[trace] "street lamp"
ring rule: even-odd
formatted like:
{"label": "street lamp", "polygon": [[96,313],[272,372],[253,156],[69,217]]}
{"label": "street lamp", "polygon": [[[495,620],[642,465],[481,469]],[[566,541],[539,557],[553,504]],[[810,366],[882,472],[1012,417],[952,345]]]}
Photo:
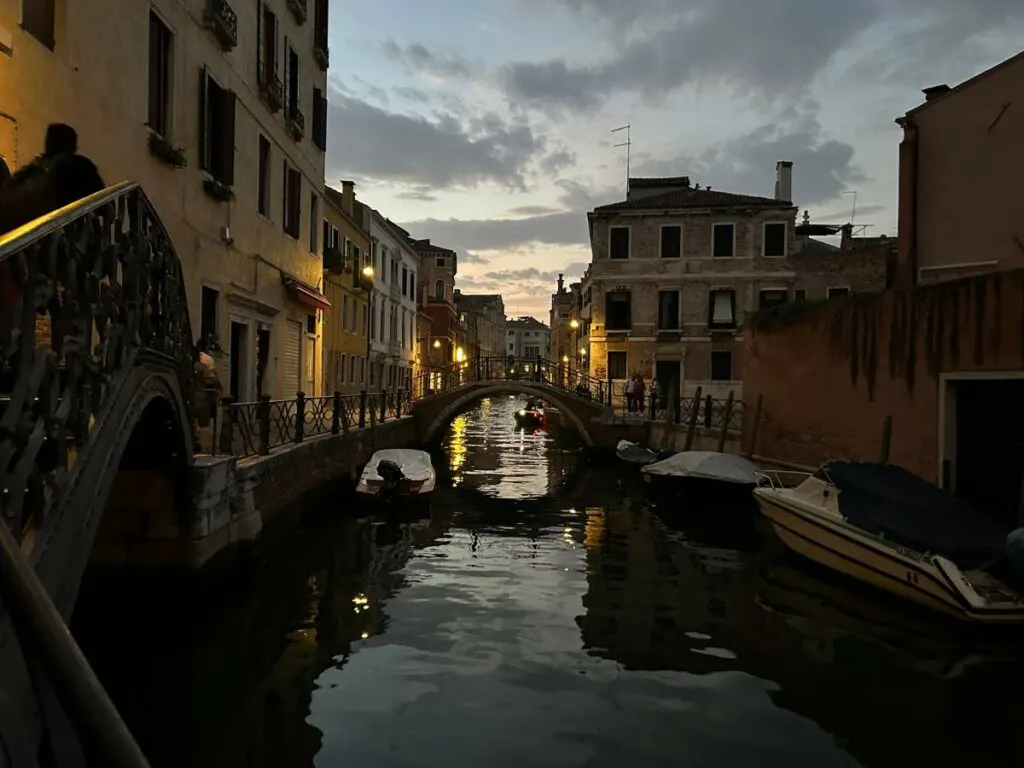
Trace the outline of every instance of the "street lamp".
{"label": "street lamp", "polygon": [[433,343],[433,348],[436,349],[440,349],[441,345],[441,341],[439,339],[435,339]]}
{"label": "street lamp", "polygon": [[569,362],[569,358],[568,355],[563,355],[562,360],[562,362],[566,364]]}
{"label": "street lamp", "polygon": [[374,277],[374,271],[372,265],[367,265],[362,268],[362,274],[364,278],[371,279]]}
{"label": "street lamp", "polygon": [[462,363],[465,359],[465,353],[462,347],[458,346],[455,352],[455,362]]}
{"label": "street lamp", "polygon": [[372,282],[374,275],[374,270],[371,264],[367,264],[361,269],[361,274],[364,279],[362,288],[367,291],[367,314],[365,332],[366,330],[366,365],[365,376],[363,384],[364,388],[368,388],[370,375],[371,361],[371,336],[370,329],[372,325],[374,316],[374,309],[372,300],[373,296],[373,286]]}

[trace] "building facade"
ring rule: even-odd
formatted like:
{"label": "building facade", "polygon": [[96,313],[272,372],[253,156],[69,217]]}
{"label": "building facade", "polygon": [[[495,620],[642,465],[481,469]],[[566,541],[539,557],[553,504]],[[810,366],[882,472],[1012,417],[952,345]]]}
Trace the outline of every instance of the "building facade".
{"label": "building facade", "polygon": [[78,130],[80,151],[95,161],[105,182],[139,181],[168,231],[183,266],[194,336],[211,340],[227,395],[238,401],[254,401],[261,395],[292,397],[299,390],[318,395],[322,386],[322,318],[330,303],[322,293],[322,197],[326,140],[327,0],[242,2],[87,0],[69,2],[0,3],[0,152],[13,171],[41,152],[46,124],[63,121]]}
{"label": "building facade", "polygon": [[505,310],[502,296],[498,294],[465,294],[455,289],[455,309],[459,316],[459,321],[465,329],[465,341],[463,345],[467,357],[499,357],[505,355],[506,323]]}
{"label": "building facade", "polygon": [[371,284],[363,274],[370,252],[370,234],[364,230],[356,216],[356,202],[353,182],[344,182],[341,193],[327,186],[324,191],[323,257],[324,291],[331,305],[323,324],[324,354],[324,392],[358,393],[365,386],[368,351],[368,310]]}
{"label": "building facade", "polygon": [[700,385],[702,393],[724,398],[729,391],[741,398],[743,318],[760,308],[792,299],[796,275],[790,259],[795,249],[795,208],[790,201],[792,163],[780,162],[777,167],[777,199],[734,194],[691,185],[689,178],[630,179],[627,200],[599,207],[589,214],[592,255],[588,291],[591,295],[589,341],[590,375],[612,382],[613,392],[620,392],[629,376],[639,375],[649,381],[656,376],[662,391],[690,395]]}
{"label": "building facade", "polygon": [[419,281],[417,292],[420,313],[429,318],[429,324],[419,335],[421,365],[429,369],[431,377],[440,377],[442,370],[456,360],[458,318],[454,306],[455,279],[457,274],[457,255],[455,251],[431,243],[429,239],[418,240],[410,238],[409,243],[419,256],[420,264]]}
{"label": "building facade", "polygon": [[519,318],[507,320],[506,325],[506,356],[513,356],[519,358],[539,358],[547,360],[550,354],[550,328],[531,316],[525,316]]}
{"label": "building facade", "polygon": [[371,245],[370,263],[373,283],[370,312],[370,372],[368,385],[372,388],[409,390],[412,385],[413,369],[415,364],[417,329],[416,285],[419,272],[419,256],[408,242],[408,233],[368,206],[364,206],[365,215],[369,222]]}
{"label": "building facade", "polygon": [[1024,114],[1011,106],[1024,88],[1024,52],[950,89],[946,84],[924,90],[926,101],[897,120],[904,133],[899,153],[899,256],[898,278],[900,287],[1022,267],[1024,263],[1024,233],[1021,229],[1020,179],[1024,176],[1024,158],[1018,150],[1024,126]]}
{"label": "building facade", "polygon": [[556,293],[552,294],[549,324],[550,331],[549,352],[550,358],[574,370],[582,370],[586,364],[588,351],[586,344],[581,343],[585,336],[585,324],[586,320],[583,316],[582,282],[572,283],[566,288],[564,281],[564,276],[559,274]]}

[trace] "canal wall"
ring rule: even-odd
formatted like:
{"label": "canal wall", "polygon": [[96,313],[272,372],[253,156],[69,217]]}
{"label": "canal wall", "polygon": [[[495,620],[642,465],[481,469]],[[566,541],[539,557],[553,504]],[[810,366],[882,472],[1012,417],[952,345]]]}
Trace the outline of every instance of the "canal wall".
{"label": "canal wall", "polygon": [[[665,424],[661,422],[648,422],[649,430],[646,445],[650,448],[656,450],[665,450],[670,449],[679,452],[685,450],[687,434],[687,424]],[[701,427],[695,427],[694,436],[690,450],[697,451],[718,451],[721,430]],[[736,431],[727,432],[723,452],[735,454],[740,453],[740,433]]]}
{"label": "canal wall", "polygon": [[376,449],[409,446],[416,442],[415,422],[410,416],[335,435],[326,435],[283,446],[264,456],[196,456],[184,490],[171,487],[165,473],[119,471],[90,561],[95,564],[120,566],[198,568],[234,544],[255,540],[268,524],[301,514],[303,499],[323,489],[338,488],[340,493],[332,499],[340,508],[363,466]]}
{"label": "canal wall", "polygon": [[[802,305],[789,305],[757,314],[745,331],[744,393],[749,405],[761,401],[760,423],[745,419],[743,445],[753,443],[754,454],[794,464],[815,466],[828,459],[877,460],[883,456],[930,481],[939,481],[943,473],[955,472],[957,429],[956,387],[967,381],[989,381],[1024,376],[1024,271],[1018,270],[895,291]],[[1001,411],[1011,403],[989,402],[990,415],[981,421],[998,424]]]}

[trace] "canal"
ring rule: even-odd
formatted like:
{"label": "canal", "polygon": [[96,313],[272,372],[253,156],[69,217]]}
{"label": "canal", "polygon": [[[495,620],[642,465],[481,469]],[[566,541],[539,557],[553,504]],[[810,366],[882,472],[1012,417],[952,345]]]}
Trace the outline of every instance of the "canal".
{"label": "canal", "polygon": [[157,768],[532,766],[1008,766],[1024,764],[1024,690],[1019,643],[969,637],[786,556],[749,508],[692,509],[674,501],[649,504],[637,482],[614,467],[589,465],[571,431],[553,426],[548,433],[526,434],[512,429],[516,399],[495,399],[455,419],[435,460],[443,479],[428,519],[404,522],[373,516],[344,495],[319,501],[317,513],[222,575],[203,575],[192,584],[93,572],[84,586],[73,628]]}

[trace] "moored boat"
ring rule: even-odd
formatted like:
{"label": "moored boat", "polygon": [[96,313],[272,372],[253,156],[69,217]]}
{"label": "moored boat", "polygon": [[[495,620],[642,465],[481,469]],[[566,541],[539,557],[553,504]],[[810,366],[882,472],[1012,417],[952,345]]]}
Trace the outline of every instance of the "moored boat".
{"label": "moored boat", "polygon": [[660,461],[674,455],[673,451],[667,451],[656,452],[630,441],[620,440],[616,447],[616,457],[626,464],[637,467],[643,467]]}
{"label": "moored boat", "polygon": [[386,449],[375,452],[365,467],[356,487],[356,493],[362,499],[388,503],[415,500],[421,502],[427,502],[436,485],[436,475],[429,454],[423,451],[408,449]]}
{"label": "moored boat", "polygon": [[517,427],[527,429],[544,429],[546,422],[546,418],[544,410],[540,405],[533,401],[527,401],[525,407],[515,412],[514,417]]}
{"label": "moored boat", "polygon": [[726,495],[741,496],[749,504],[751,491],[757,483],[758,466],[740,456],[709,451],[684,451],[643,467],[641,471],[645,481],[654,490],[684,493],[689,496],[705,494],[718,497]]}
{"label": "moored boat", "polygon": [[761,484],[752,492],[763,514],[770,520],[780,539],[792,550],[831,569],[931,609],[962,620],[990,624],[1024,623],[1024,604],[1019,593],[996,575],[998,566],[1011,564],[1021,555],[1008,547],[1008,530],[971,509],[968,505],[902,468],[891,465],[851,462],[828,462],[795,487],[785,488],[772,481],[771,473],[760,473]]}

